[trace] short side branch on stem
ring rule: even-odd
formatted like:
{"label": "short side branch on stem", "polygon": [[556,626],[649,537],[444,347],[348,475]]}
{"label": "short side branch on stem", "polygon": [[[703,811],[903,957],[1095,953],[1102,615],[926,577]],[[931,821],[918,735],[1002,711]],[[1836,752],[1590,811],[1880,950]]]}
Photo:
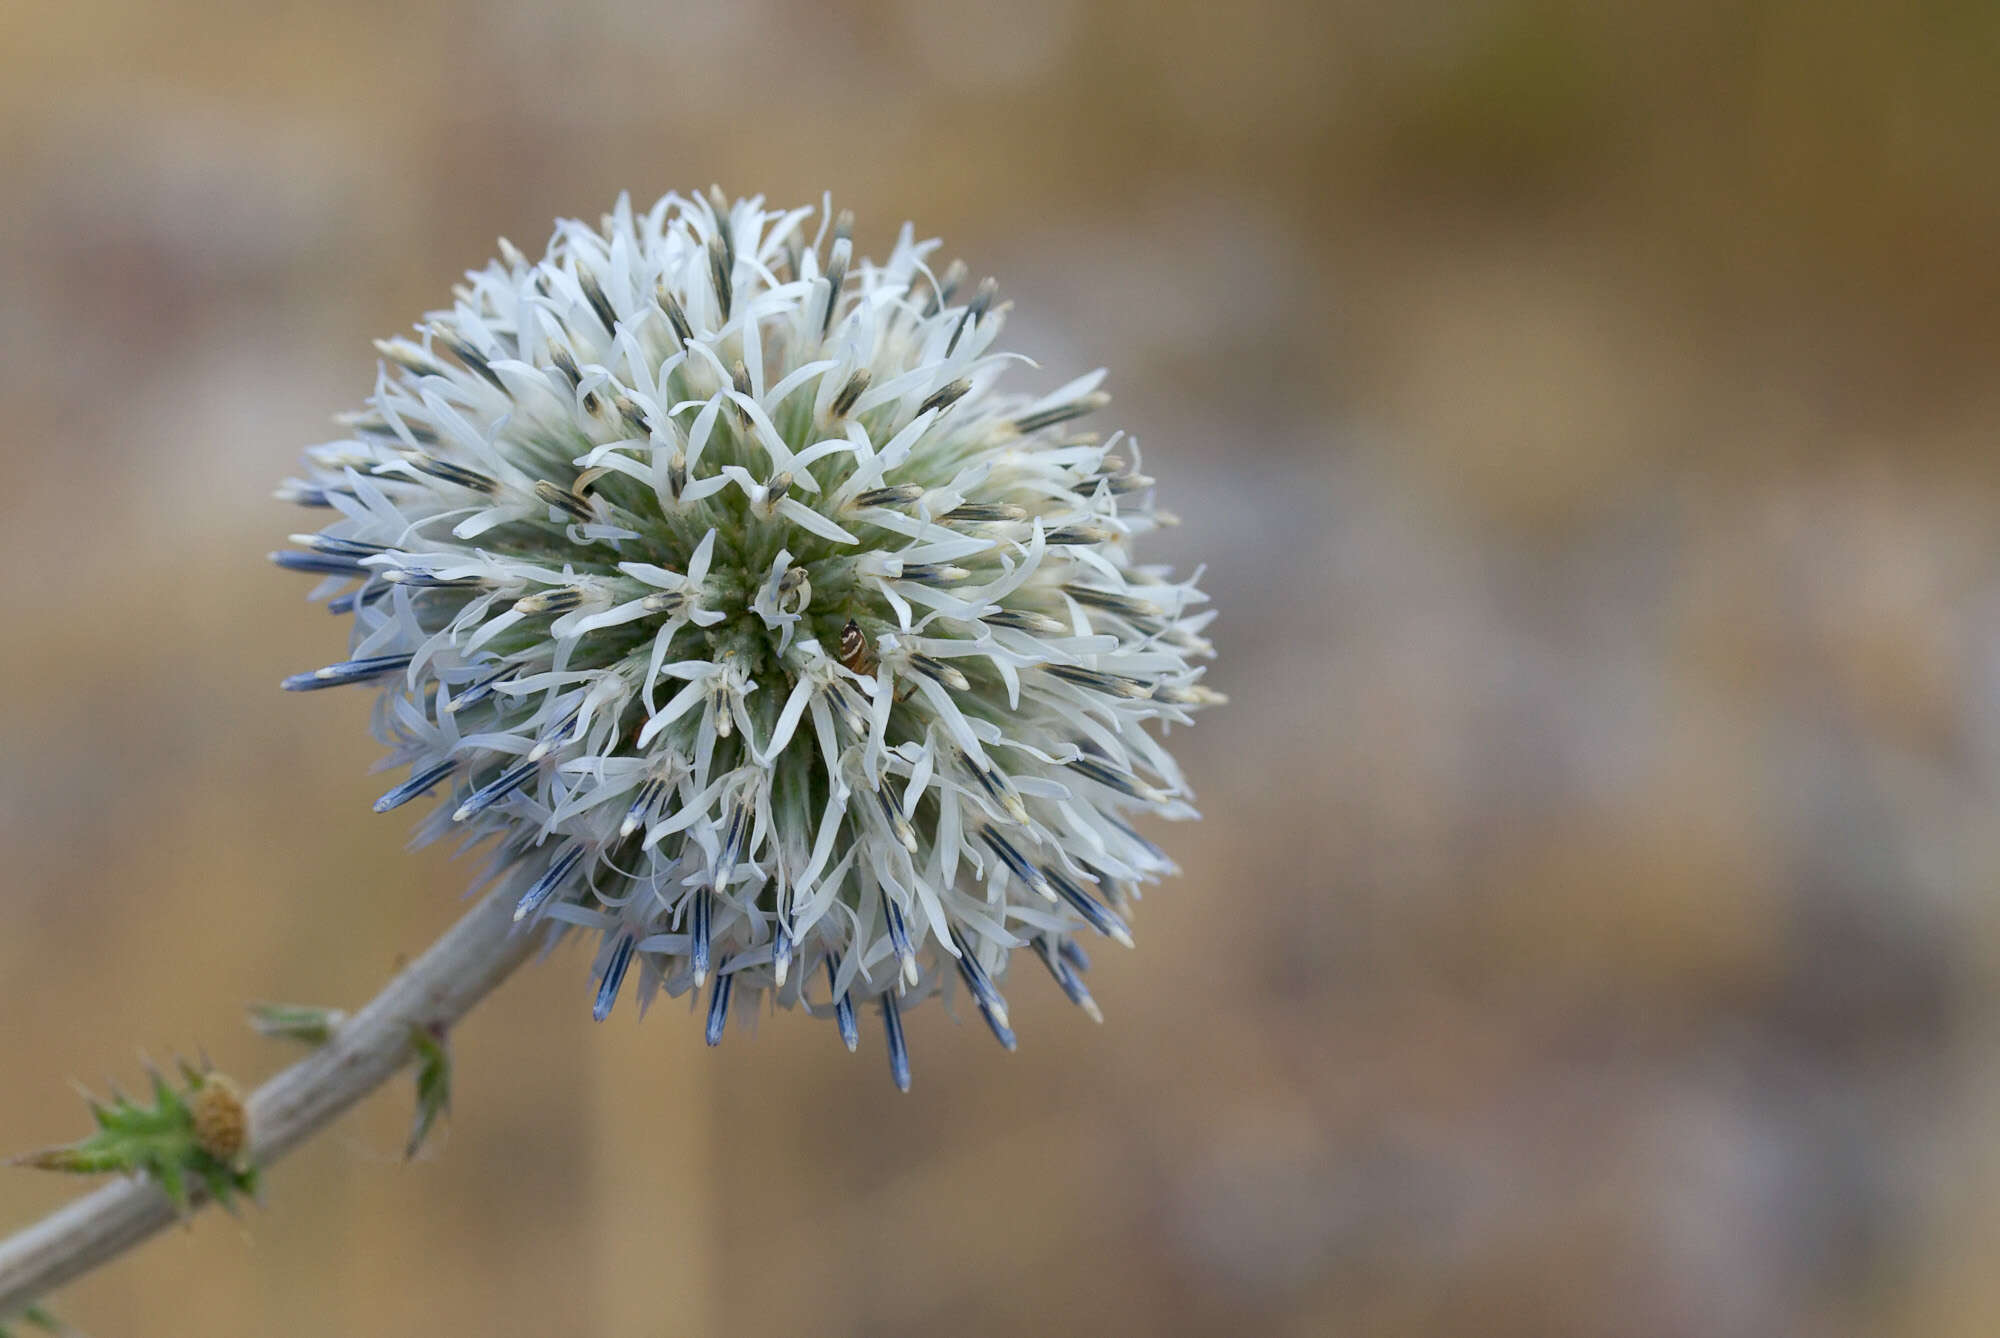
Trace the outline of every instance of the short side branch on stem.
{"label": "short side branch on stem", "polygon": [[[412,1057],[411,1028],[448,1029],[532,953],[543,936],[515,930],[512,914],[514,896],[503,891],[486,897],[313,1053],[263,1084],[250,1098],[253,1159],[261,1166],[275,1162],[398,1072]],[[102,1187],[0,1243],[0,1318],[15,1313],[65,1283],[113,1259],[178,1220],[176,1210],[161,1188],[148,1179],[128,1178]]]}

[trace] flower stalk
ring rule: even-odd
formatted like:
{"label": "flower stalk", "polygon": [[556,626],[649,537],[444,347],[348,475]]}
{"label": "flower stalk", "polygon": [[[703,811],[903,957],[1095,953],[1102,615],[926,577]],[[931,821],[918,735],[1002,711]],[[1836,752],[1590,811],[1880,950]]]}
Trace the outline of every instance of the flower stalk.
{"label": "flower stalk", "polygon": [[[404,1068],[417,1053],[412,1033],[440,1037],[536,950],[544,936],[517,930],[511,913],[519,890],[504,886],[487,897],[390,982],[369,1004],[334,1028],[323,1045],[258,1088],[248,1099],[250,1130],[249,1162],[259,1169],[274,1163]],[[151,1177],[129,1177],[110,1183],[0,1242],[0,1318],[20,1314],[56,1288],[111,1261],[184,1216],[164,1187]],[[211,1201],[205,1185],[186,1185],[188,1212]]]}

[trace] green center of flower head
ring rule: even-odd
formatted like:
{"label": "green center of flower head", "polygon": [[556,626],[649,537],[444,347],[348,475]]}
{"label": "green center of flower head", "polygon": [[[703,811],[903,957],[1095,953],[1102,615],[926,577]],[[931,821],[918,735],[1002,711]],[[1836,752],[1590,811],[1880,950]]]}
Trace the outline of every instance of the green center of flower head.
{"label": "green center of flower head", "polygon": [[[412,774],[377,809],[450,787],[422,835],[497,836],[500,875],[518,881],[521,921],[599,932],[597,1016],[608,1014],[635,960],[643,994],[699,988],[712,976],[709,1039],[719,1040],[733,994],[747,990],[834,1016],[852,1046],[854,997],[880,1000],[898,1082],[907,1083],[898,1004],[962,981],[1003,1043],[1014,1039],[996,986],[1012,946],[1033,945],[1065,992],[1093,1013],[1073,933],[1085,927],[1129,943],[1119,907],[1172,865],[1130,822],[1135,813],[1191,816],[1181,775],[1147,726],[1183,721],[1215,699],[1192,661],[1208,654],[1196,588],[1130,562],[1130,540],[1161,522],[1131,442],[1076,430],[1104,402],[1095,372],[1042,397],[1004,394],[992,281],[962,297],[962,266],[936,275],[907,227],[885,264],[854,260],[847,224],[742,202],[669,196],[643,215],[622,202],[597,228],[565,222],[538,263],[508,246],[412,339],[383,341],[384,371],[350,438],[308,451],[311,471],[282,494],[340,517],[278,561],[327,576],[331,608],[355,616],[351,657],[286,685],[382,684],[378,726]],[[799,957],[826,976],[825,1003],[809,999]]]}

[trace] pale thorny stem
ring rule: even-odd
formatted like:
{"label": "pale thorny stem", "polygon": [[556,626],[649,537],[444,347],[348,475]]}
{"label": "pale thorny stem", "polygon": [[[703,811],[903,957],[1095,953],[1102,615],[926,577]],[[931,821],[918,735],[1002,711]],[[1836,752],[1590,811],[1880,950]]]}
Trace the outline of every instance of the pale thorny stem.
{"label": "pale thorny stem", "polygon": [[[542,934],[517,931],[512,918],[513,889],[486,897],[313,1053],[263,1084],[250,1098],[253,1160],[262,1167],[276,1161],[401,1070],[412,1056],[411,1027],[449,1028],[513,971],[545,939]],[[123,1178],[71,1203],[0,1243],[0,1318],[16,1313],[65,1283],[108,1262],[177,1221],[176,1210],[164,1192],[148,1178]],[[198,1185],[190,1185],[197,1207],[204,1201]]]}

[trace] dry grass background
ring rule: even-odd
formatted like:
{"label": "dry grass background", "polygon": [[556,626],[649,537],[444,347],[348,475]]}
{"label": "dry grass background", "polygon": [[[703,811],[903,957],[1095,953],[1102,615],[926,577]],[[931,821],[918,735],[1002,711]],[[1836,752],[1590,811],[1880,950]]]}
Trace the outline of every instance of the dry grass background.
{"label": "dry grass background", "polygon": [[[535,244],[554,216],[715,181],[789,202],[836,190],[877,252],[909,216],[1015,298],[1015,341],[1056,367],[1101,363],[1185,526],[1156,552],[1209,563],[1229,706],[1184,743],[1208,821],[1170,834],[1187,873],[1146,902],[1137,954],[1100,954],[1101,1031],[1024,978],[1016,1056],[928,1009],[913,1021],[916,1091],[897,1096],[873,1034],[851,1060],[824,1026],[778,1017],[710,1054],[685,1016],[589,1023],[587,961],[568,951],[515,980],[461,1031],[457,1119],[418,1166],[397,1163],[408,1093],[385,1094],[273,1176],[265,1208],[174,1234],[59,1298],[92,1334],[1017,1333],[1983,1335],[2000,1326],[2000,828],[2000,491],[1993,442],[2000,397],[2000,12],[1981,0],[1881,4],[1027,0],[478,6],[15,0],[0,31],[0,1149],[66,1138],[82,1115],[64,1080],[135,1079],[137,1051],[206,1050],[247,1079],[287,1058],[239,1025],[246,999],[357,1002],[451,918],[466,869],[401,851],[404,823],[375,819],[359,697],[285,698],[276,680],[327,659],[333,629],[261,555],[296,523],[268,489],[371,381],[370,337],[404,328],[503,234]],[[21,1171],[0,1177],[0,1221],[26,1220],[74,1188]]]}

